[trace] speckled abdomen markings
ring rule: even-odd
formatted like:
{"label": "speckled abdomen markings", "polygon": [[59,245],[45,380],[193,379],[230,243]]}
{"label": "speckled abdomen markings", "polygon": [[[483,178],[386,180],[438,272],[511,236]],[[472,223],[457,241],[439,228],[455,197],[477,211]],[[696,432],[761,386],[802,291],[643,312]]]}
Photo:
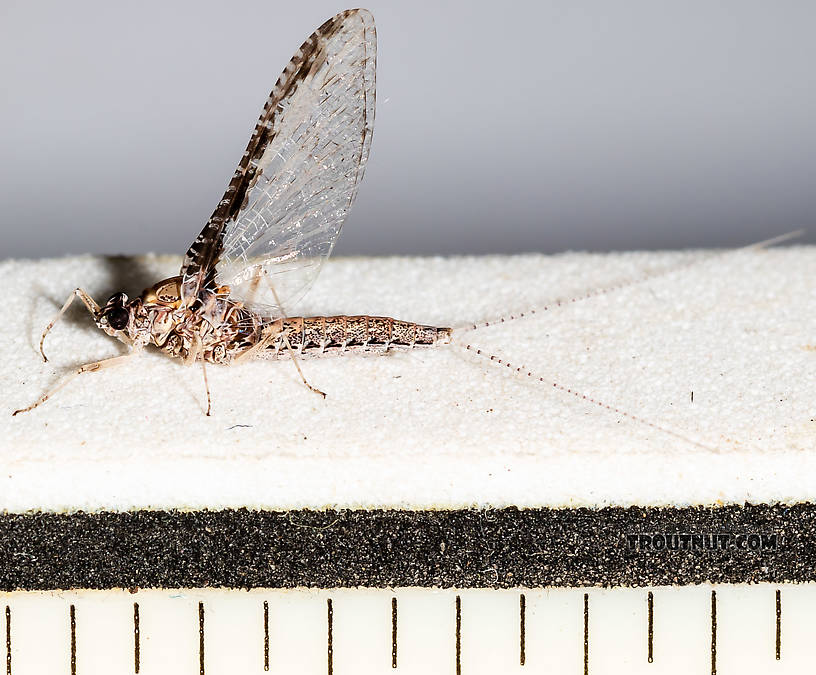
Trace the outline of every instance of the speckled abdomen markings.
{"label": "speckled abdomen markings", "polygon": [[451,335],[451,328],[429,326],[385,317],[363,315],[359,316],[293,317],[282,320],[281,336],[270,345],[264,356],[273,358],[285,354],[284,336],[293,348],[303,355],[338,354],[359,351],[384,350],[392,348],[413,348],[448,343]]}

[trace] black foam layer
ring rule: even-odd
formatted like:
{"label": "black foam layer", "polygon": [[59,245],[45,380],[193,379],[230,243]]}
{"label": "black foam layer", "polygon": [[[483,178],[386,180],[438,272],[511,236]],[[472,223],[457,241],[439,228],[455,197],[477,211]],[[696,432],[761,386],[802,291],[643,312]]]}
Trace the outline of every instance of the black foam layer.
{"label": "black foam layer", "polygon": [[0,588],[7,590],[157,587],[407,587],[471,587],[628,586],[755,582],[803,582],[816,580],[816,504],[671,508],[528,509],[409,511],[379,510],[271,512],[247,510],[0,514]]}

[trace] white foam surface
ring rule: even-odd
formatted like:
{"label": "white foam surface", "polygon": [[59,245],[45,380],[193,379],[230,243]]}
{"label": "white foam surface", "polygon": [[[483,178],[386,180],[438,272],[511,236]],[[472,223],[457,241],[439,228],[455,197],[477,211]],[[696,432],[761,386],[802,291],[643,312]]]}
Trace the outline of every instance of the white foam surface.
{"label": "white foam surface", "polygon": [[[88,257],[0,262],[4,284],[0,344],[0,510],[264,507],[268,508],[323,507],[601,506],[608,504],[698,504],[816,500],[816,324],[815,247],[793,247],[710,256],[711,252],[531,255],[509,257],[341,259],[330,261],[300,308],[303,314],[366,313],[453,327],[538,307],[537,315],[454,336],[455,345],[397,354],[310,359],[302,364],[308,379],[329,395],[324,401],[302,385],[291,362],[259,361],[230,368],[209,367],[214,415],[206,417],[202,372],[151,351],[118,368],[81,376],[33,412],[12,418],[11,412],[30,403],[74,366],[125,352],[124,346],[100,332],[78,302],[45,342],[50,361],[44,365],[36,351],[40,332],[75,286],[82,286],[100,302],[117,289],[132,293],[178,271],[179,258],[148,256],[136,259]],[[562,306],[555,303],[667,269],[650,280]],[[543,377],[543,382],[461,349],[467,343]],[[553,382],[627,413],[617,413],[554,387]]]}

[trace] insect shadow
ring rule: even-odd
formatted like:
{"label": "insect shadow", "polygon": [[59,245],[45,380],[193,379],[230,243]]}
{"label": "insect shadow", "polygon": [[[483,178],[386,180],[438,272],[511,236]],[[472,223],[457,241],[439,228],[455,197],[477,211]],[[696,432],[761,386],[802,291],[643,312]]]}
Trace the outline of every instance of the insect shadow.
{"label": "insect shadow", "polygon": [[106,292],[99,295],[107,296],[124,289],[135,294],[152,285],[155,281],[155,271],[148,268],[142,257],[119,255],[110,255],[101,258],[111,280],[106,283]]}
{"label": "insect shadow", "polygon": [[[103,273],[106,278],[95,294],[101,297],[108,297],[117,291],[124,289],[135,293],[151,285],[155,275],[155,271],[150,269],[144,262],[143,257],[120,255],[107,255],[96,258],[103,263]],[[89,332],[96,332],[87,319],[87,312],[81,311],[77,306],[65,312],[64,318],[65,322],[71,325],[87,328]],[[29,343],[36,351],[42,328],[34,325],[35,306],[31,310],[28,314],[26,324],[26,335],[29,335]],[[45,293],[43,289],[39,289],[37,295],[58,310],[64,301],[64,297],[58,297]]]}

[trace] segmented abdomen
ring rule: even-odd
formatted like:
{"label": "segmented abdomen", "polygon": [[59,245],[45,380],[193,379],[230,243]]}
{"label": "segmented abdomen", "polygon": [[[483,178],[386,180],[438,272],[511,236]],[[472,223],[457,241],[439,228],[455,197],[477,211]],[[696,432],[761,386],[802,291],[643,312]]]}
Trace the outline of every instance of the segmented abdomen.
{"label": "segmented abdomen", "polygon": [[[359,316],[299,317],[283,319],[283,332],[292,348],[301,353],[315,355],[323,353],[342,353],[346,351],[362,351],[375,349],[402,348],[412,348],[450,342],[451,329],[424,325],[384,317],[363,315]],[[279,352],[286,347],[282,337],[269,346],[273,351]]]}

